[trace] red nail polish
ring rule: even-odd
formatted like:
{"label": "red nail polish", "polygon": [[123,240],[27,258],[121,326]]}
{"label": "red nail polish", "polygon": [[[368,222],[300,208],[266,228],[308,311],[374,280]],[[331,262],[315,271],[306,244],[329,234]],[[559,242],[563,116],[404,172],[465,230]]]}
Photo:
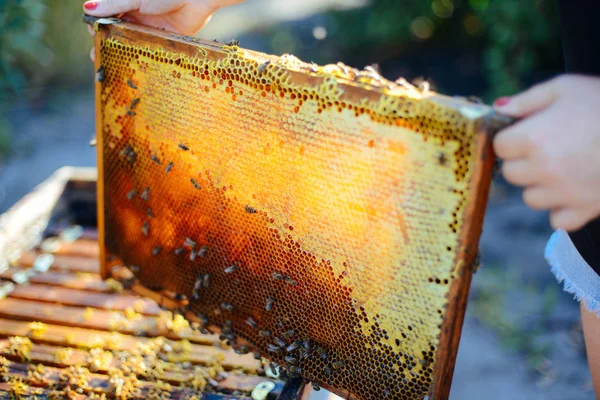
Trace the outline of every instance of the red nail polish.
{"label": "red nail polish", "polygon": [[496,100],[494,103],[495,106],[500,107],[504,106],[508,104],[510,100],[510,97],[508,97],[504,96],[506,97],[501,97],[497,99]]}
{"label": "red nail polish", "polygon": [[95,1],[91,1],[84,3],[84,8],[91,11],[96,9],[98,5],[99,4]]}

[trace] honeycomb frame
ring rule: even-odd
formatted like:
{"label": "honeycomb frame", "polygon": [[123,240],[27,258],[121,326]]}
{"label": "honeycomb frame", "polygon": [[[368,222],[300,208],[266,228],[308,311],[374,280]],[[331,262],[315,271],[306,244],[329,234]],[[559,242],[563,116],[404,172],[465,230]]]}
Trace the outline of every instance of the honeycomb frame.
{"label": "honeycomb frame", "polygon": [[[178,35],[112,19],[92,21],[96,31],[96,112],[98,168],[98,221],[103,277],[110,277],[115,264],[129,265],[132,288],[220,334],[243,351],[252,350],[348,399],[448,398],[470,283],[474,267],[494,160],[489,135],[510,122],[497,117],[489,107],[415,88],[404,81],[388,82],[372,69],[361,71],[339,64],[320,67],[289,56],[276,57],[239,48],[237,43],[222,44]],[[321,207],[302,191],[299,178],[315,179],[315,166],[328,167],[330,174],[342,169],[349,181],[367,191],[373,176],[391,183],[400,156],[413,156],[412,164],[401,162],[412,174],[435,181],[430,188],[423,178],[402,187],[418,186],[411,201],[424,202],[425,212],[407,201],[418,217],[397,218],[384,236],[369,230],[375,239],[393,242],[357,245],[363,231],[352,224],[358,215],[377,215],[376,208],[364,213],[367,200],[352,205],[359,210],[348,218],[336,217],[341,199],[327,203],[314,216],[333,218],[335,223],[312,227],[320,233],[312,236],[307,225],[282,213],[303,202]],[[221,122],[220,127],[258,125],[262,129],[247,130],[264,142],[269,134],[286,134],[294,115],[308,119],[314,129],[299,129],[285,139],[295,147],[294,161],[274,166],[264,162],[276,149],[265,146],[260,152],[220,138],[214,127],[205,136],[183,132],[198,125],[192,106],[197,104],[204,123]],[[282,240],[261,253],[262,239],[251,245],[238,238],[227,243],[191,227],[177,209],[200,219],[202,206],[215,212],[228,208],[230,214],[219,213],[219,222],[230,228],[253,217],[269,225],[263,233]],[[354,253],[365,251],[371,261],[414,242],[424,243],[441,230],[451,245],[440,248],[442,240],[412,246],[417,259],[429,264],[381,272],[376,268],[343,261],[347,254],[318,243],[337,240],[326,235],[331,226],[335,234],[349,232]],[[320,152],[320,145],[334,139],[346,161],[373,149],[384,148],[372,158],[371,168],[384,164],[369,180],[362,176],[348,176],[348,164],[330,165],[331,151],[323,164],[304,158],[310,169],[297,168],[305,154]],[[146,207],[164,188],[157,179],[179,171],[177,191],[184,200],[172,199],[173,190],[161,192],[170,200],[156,199],[162,213],[172,212],[163,224],[180,224],[197,235],[178,230],[177,239],[155,229],[153,207]],[[242,312],[230,301],[240,280],[256,292],[269,285],[280,284],[278,299],[260,294],[262,306],[244,291]],[[284,169],[283,177],[271,184],[275,200],[269,199],[262,182],[246,182],[254,162],[272,174]],[[415,300],[399,312],[390,299],[413,301],[403,295],[419,274]],[[225,250],[204,264],[204,273],[191,266],[218,242]],[[207,274],[218,292],[203,302],[192,297],[203,288]],[[267,254],[280,265],[259,267],[248,251]],[[188,173],[197,165],[214,160],[212,167],[234,165],[229,169]],[[268,314],[274,303],[292,314],[272,321]],[[245,162],[237,164],[232,149],[238,146],[251,153]],[[311,281],[297,281],[301,268],[290,263],[304,263]],[[319,329],[319,316],[336,326],[326,334]],[[162,234],[161,246],[144,245],[143,239]],[[301,142],[321,128],[313,149]],[[334,179],[317,181],[343,193],[344,189]],[[194,207],[180,208],[191,195],[201,199]],[[427,221],[425,229],[405,227],[420,218]],[[405,210],[395,203],[385,209],[388,216]],[[313,281],[321,283],[312,296],[305,295]],[[301,314],[305,303],[321,314]],[[398,287],[382,284],[384,280],[403,279]],[[327,297],[333,287],[344,294],[339,298]],[[197,150],[206,142],[212,143],[211,152]],[[269,118],[282,118],[278,126],[268,126]],[[303,322],[302,329],[290,329],[289,322]],[[252,265],[252,269],[241,278],[238,271]],[[287,184],[295,187],[295,197],[286,192]],[[388,195],[392,203],[401,195],[396,191]],[[159,263],[152,259],[163,252],[168,252]],[[368,286],[359,283],[375,272]],[[420,322],[398,326],[407,319]],[[443,273],[419,276],[429,270]],[[253,112],[235,107],[257,107]],[[329,311],[346,307],[338,315]],[[351,354],[338,349],[347,345]],[[449,195],[439,194],[445,186]],[[382,307],[379,295],[387,299]],[[363,133],[352,130],[359,125]]]}

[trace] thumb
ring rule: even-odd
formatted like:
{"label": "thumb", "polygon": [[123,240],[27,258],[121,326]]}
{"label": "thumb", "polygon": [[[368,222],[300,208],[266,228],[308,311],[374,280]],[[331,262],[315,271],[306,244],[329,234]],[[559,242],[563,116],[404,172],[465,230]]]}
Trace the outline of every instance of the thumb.
{"label": "thumb", "polygon": [[552,104],[558,96],[559,89],[557,79],[552,80],[536,85],[526,91],[512,97],[504,97],[497,99],[494,105],[498,112],[508,115],[521,118],[528,116],[544,109]]}

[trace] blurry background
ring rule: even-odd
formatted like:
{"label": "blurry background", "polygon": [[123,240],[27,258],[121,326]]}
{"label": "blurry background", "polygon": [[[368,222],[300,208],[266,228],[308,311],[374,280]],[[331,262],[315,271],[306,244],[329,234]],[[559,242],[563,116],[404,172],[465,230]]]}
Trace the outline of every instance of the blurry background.
{"label": "blurry background", "polygon": [[[249,0],[242,4],[219,11],[198,37],[223,40],[238,38],[244,47],[276,54],[292,53],[304,60],[327,64],[341,61],[357,68],[378,62],[386,78],[428,79],[436,90],[448,95],[477,96],[489,102],[499,95],[512,94],[536,82],[547,79],[563,70],[556,9],[551,0]],[[577,304],[561,291],[543,259],[543,249],[550,232],[546,214],[529,211],[520,201],[520,192],[497,179],[494,183],[481,246],[484,264],[474,280],[453,383],[452,399],[593,399],[593,394],[585,357]],[[86,166],[95,164],[95,150],[87,144],[94,134],[93,71],[88,57],[92,41],[81,21],[81,0],[0,0],[0,212],[4,211],[55,170],[64,165]]]}

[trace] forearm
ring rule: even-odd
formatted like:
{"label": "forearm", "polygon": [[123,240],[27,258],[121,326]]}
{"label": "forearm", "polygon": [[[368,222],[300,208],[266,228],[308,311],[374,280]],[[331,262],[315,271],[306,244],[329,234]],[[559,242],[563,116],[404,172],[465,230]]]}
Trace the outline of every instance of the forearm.
{"label": "forearm", "polygon": [[597,398],[600,398],[600,317],[588,311],[582,303],[581,307],[582,319],[587,355],[595,391]]}

